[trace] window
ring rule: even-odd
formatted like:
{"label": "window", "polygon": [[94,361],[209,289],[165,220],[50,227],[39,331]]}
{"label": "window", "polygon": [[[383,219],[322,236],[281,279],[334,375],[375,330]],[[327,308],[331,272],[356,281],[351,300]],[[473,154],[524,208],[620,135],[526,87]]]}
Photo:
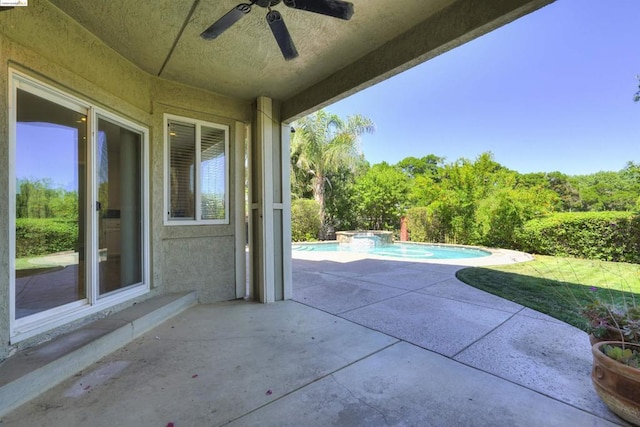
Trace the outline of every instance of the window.
{"label": "window", "polygon": [[11,341],[16,342],[148,292],[148,213],[146,167],[148,133],[145,128],[34,80],[11,69],[10,174],[11,277],[10,296]]}
{"label": "window", "polygon": [[166,137],[167,176],[166,180],[167,194],[167,224],[229,224],[228,169],[229,128],[227,126],[167,115],[165,119],[167,132]]}

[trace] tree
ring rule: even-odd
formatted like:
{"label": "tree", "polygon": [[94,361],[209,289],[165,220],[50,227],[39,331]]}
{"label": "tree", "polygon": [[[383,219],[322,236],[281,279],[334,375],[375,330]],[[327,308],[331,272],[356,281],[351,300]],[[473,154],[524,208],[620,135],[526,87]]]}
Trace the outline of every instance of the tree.
{"label": "tree", "polygon": [[290,171],[291,193],[292,200],[299,199],[309,199],[313,198],[311,180],[311,176],[304,170],[298,167],[297,166],[300,153],[295,152],[292,148],[290,158]]}
{"label": "tree", "polygon": [[353,168],[341,167],[336,171],[328,174],[327,181],[329,184],[325,189],[325,218],[327,222],[332,225],[338,230],[352,230],[360,228],[360,223],[356,203],[353,198],[355,182],[370,168],[368,162],[364,161],[356,166],[355,171]]}
{"label": "tree", "polygon": [[558,171],[546,173],[547,184],[548,183],[546,187],[555,192],[558,196],[558,201],[557,210],[562,211],[569,211],[580,210],[582,206],[582,201],[578,189],[573,186],[567,175]]}
{"label": "tree", "polygon": [[418,175],[411,183],[408,198],[409,205],[412,207],[422,207],[430,205],[433,202],[438,199],[441,188],[441,184],[439,184],[439,178],[438,180],[426,175]]}
{"label": "tree", "polygon": [[553,206],[557,199],[557,194],[550,190],[542,187],[525,189],[504,187],[497,190],[488,197],[479,202],[476,217],[479,229],[480,243],[487,246],[510,248],[514,248],[516,244],[515,238],[517,231],[523,227],[525,222],[537,217],[541,217],[553,211]]}
{"label": "tree", "polygon": [[445,232],[447,242],[466,244],[475,244],[479,242],[479,229],[476,219],[476,211],[480,200],[486,198],[494,191],[499,188],[510,185],[515,181],[514,173],[494,161],[492,153],[486,152],[480,155],[472,162],[463,158],[444,166],[441,172],[442,179],[434,199],[428,206],[433,213],[446,225]]}
{"label": "tree", "polygon": [[62,219],[77,220],[78,216],[78,193],[67,191],[61,188],[54,188],[52,181],[49,179],[20,179],[17,183],[16,206],[16,218],[55,218]]}
{"label": "tree", "polygon": [[291,145],[292,157],[297,159],[294,166],[311,177],[311,184],[313,196],[318,203],[321,226],[322,231],[325,227],[325,188],[330,173],[335,172],[341,167],[353,168],[362,159],[359,143],[360,136],[365,133],[370,133],[374,131],[374,126],[371,120],[360,115],[349,116],[345,121],[336,115],[321,110],[299,120],[293,124],[295,131]]}
{"label": "tree", "polygon": [[592,211],[626,211],[633,210],[640,190],[640,184],[634,178],[633,168],[628,168],[618,172],[602,171],[589,175],[575,176],[573,177],[580,192],[580,196],[583,204],[583,210]]}
{"label": "tree", "polygon": [[398,169],[391,166],[384,161],[371,167],[356,183],[353,190],[363,228],[378,230],[393,230],[399,228],[401,216],[404,214],[409,186],[409,179]]}
{"label": "tree", "polygon": [[437,176],[439,168],[441,167],[444,161],[444,157],[439,157],[433,154],[428,155],[420,158],[412,157],[407,157],[397,163],[397,167],[410,178],[415,178],[421,175],[427,175],[433,178]]}
{"label": "tree", "polygon": [[625,178],[640,185],[640,164],[635,163],[632,161],[628,161],[624,168],[621,172]]}

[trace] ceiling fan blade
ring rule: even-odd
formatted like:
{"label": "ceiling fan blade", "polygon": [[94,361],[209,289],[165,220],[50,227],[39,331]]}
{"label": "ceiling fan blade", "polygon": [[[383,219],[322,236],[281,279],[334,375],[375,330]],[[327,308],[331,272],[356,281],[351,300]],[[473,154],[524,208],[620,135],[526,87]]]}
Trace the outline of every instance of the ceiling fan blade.
{"label": "ceiling fan blade", "polygon": [[350,2],[338,0],[284,0],[285,5],[293,8],[317,13],[345,20],[350,20],[354,13],[354,8],[352,3]]}
{"label": "ceiling fan blade", "polygon": [[234,24],[251,11],[252,2],[251,4],[244,3],[239,4],[230,11],[215,22],[203,32],[200,35],[203,39],[208,40],[215,39]]}
{"label": "ceiling fan blade", "polygon": [[298,57],[298,53],[284,21],[280,13],[275,10],[273,10],[268,13],[266,18],[276,40],[285,59],[286,60],[290,60]]}

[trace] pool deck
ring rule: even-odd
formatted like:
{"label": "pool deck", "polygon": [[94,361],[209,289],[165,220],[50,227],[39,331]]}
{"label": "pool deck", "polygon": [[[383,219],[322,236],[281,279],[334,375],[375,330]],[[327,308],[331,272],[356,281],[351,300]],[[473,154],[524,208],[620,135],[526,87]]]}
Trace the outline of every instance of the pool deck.
{"label": "pool deck", "polygon": [[[489,257],[445,260],[404,260],[346,252],[293,251],[294,300],[375,331],[398,339],[400,343],[410,345],[412,351],[425,355],[443,357],[448,367],[482,374],[490,397],[486,410],[495,414],[485,419],[487,425],[509,425],[495,409],[509,406],[511,397],[500,392],[490,392],[490,388],[508,384],[518,390],[531,392],[537,397],[520,408],[524,416],[512,425],[561,425],[553,416],[556,403],[565,409],[570,407],[591,415],[588,419],[568,421],[566,425],[606,425],[610,422],[627,425],[608,409],[594,391],[590,378],[592,363],[591,348],[586,333],[551,317],[469,286],[458,280],[454,273],[468,266],[488,266],[530,261],[534,257],[525,253],[501,249],[488,249],[492,253]],[[458,399],[460,415],[451,425],[472,418],[475,404],[446,387],[447,398]],[[428,401],[438,394],[442,384],[431,386],[432,375],[415,372],[426,384],[424,388]],[[465,379],[460,387],[473,387],[474,381]]]}
{"label": "pool deck", "polygon": [[527,260],[528,256],[510,251],[497,251],[487,258],[426,262],[380,259],[349,253],[294,252],[293,266],[294,300],[264,305],[241,300],[191,307],[0,419],[1,426],[221,426],[560,426],[613,426],[626,424],[608,410],[595,393],[590,381],[591,361],[590,348],[586,334],[562,322],[468,286],[455,279],[455,272],[466,265],[505,263]]}

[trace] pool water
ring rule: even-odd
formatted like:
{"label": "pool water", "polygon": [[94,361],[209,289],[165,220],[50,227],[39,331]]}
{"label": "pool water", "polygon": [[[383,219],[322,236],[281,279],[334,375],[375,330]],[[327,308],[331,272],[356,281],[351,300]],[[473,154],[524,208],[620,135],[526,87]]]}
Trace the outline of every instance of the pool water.
{"label": "pool water", "polygon": [[491,253],[482,249],[460,247],[456,246],[436,245],[405,243],[395,243],[387,245],[369,245],[330,243],[301,243],[292,245],[293,251],[333,252],[350,252],[371,254],[396,258],[413,259],[456,259],[485,257],[491,255]]}

